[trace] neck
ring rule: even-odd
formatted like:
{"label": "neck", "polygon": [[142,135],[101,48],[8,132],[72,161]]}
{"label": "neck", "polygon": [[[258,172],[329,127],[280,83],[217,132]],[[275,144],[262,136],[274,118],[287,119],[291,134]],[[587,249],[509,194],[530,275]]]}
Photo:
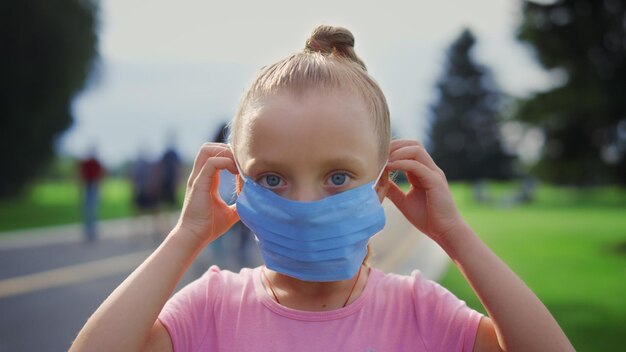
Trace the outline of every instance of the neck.
{"label": "neck", "polygon": [[[302,310],[317,311],[321,311],[337,309],[343,307],[345,303],[349,304],[359,297],[364,288],[368,275],[368,267],[362,267],[359,274],[347,280],[328,282],[316,282],[304,281],[279,273],[267,268],[263,268],[266,272],[270,282],[263,284],[272,286],[281,304],[290,308]],[[270,295],[272,295],[270,287],[266,287]]]}
{"label": "neck", "polygon": [[267,270],[272,279],[272,283],[275,287],[279,287],[281,289],[295,292],[299,294],[310,296],[329,294],[329,293],[336,292],[352,285],[354,277],[344,281],[321,282],[303,281],[275,271],[268,269]]}

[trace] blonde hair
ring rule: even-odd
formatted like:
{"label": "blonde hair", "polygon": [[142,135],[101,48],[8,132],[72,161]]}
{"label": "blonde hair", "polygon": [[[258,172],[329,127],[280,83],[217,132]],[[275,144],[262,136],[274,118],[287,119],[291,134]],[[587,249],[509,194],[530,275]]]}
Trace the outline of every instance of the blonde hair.
{"label": "blonde hair", "polygon": [[236,145],[238,133],[241,129],[241,122],[244,117],[258,108],[264,98],[286,92],[297,95],[307,93],[313,90],[328,92],[340,90],[358,94],[366,105],[372,119],[375,134],[379,137],[380,155],[382,159],[386,159],[389,149],[390,138],[391,140],[389,109],[384,95],[378,84],[367,72],[366,66],[354,51],[354,38],[351,32],[345,28],[322,25],[314,29],[303,50],[293,54],[263,69],[242,97],[232,123],[231,134],[228,141],[232,145]]}
{"label": "blonde hair", "polygon": [[[378,137],[380,161],[387,159],[391,137],[390,116],[388,105],[385,96],[377,83],[367,72],[366,66],[354,51],[354,38],[351,32],[345,28],[322,25],[314,29],[310,37],[306,42],[304,50],[293,54],[263,69],[243,96],[232,122],[229,137],[229,144],[233,146],[237,145],[237,137],[241,128],[241,122],[244,117],[259,108],[264,98],[286,92],[297,95],[307,93],[313,90],[328,92],[345,91],[358,94],[366,105],[373,123],[374,131]],[[372,251],[369,244],[363,264],[369,266]]]}

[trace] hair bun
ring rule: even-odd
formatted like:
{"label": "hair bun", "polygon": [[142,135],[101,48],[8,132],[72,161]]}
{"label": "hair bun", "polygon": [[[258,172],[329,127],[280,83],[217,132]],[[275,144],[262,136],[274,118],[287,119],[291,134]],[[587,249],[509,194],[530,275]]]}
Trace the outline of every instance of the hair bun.
{"label": "hair bun", "polygon": [[366,71],[366,67],[362,60],[357,56],[354,50],[354,37],[348,29],[341,27],[337,27],[326,25],[321,25],[314,29],[310,37],[306,42],[305,47],[305,51],[318,52],[325,54],[333,54],[347,58],[357,63]]}

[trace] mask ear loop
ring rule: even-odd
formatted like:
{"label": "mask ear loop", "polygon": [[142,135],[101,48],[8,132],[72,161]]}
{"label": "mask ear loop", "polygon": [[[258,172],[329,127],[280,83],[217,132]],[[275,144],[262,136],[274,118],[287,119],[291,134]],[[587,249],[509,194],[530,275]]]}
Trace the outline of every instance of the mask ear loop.
{"label": "mask ear loop", "polygon": [[382,176],[383,175],[387,165],[388,161],[389,160],[386,160],[381,169],[377,177],[372,186],[373,190],[374,189],[380,180]]}
{"label": "mask ear loop", "polygon": [[242,171],[242,170],[237,160],[237,158],[235,154],[235,149],[233,145],[232,144],[228,144],[229,148],[230,148],[233,155],[233,158],[240,176],[245,180],[243,181],[247,181],[248,179]]}

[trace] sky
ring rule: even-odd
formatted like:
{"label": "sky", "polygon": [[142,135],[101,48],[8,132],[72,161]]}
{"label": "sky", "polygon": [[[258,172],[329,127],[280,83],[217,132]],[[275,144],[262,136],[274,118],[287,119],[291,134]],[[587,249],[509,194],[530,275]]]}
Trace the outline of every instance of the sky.
{"label": "sky", "polygon": [[500,88],[508,95],[524,96],[552,85],[555,77],[544,72],[535,61],[532,50],[515,40],[515,32],[520,19],[520,2],[516,0],[492,0],[388,1],[360,0],[300,2],[283,0],[249,1],[151,0],[102,0],[100,11],[99,38],[99,57],[88,87],[74,100],[75,123],[59,140],[58,148],[61,153],[81,158],[94,146],[105,165],[114,166],[135,158],[140,152],[156,159],[168,144],[174,144],[184,159],[191,161],[202,143],[212,139],[218,126],[232,117],[242,94],[260,68],[302,49],[311,31],[320,23],[347,27],[355,36],[355,50],[368,66],[368,70],[384,91],[390,106],[392,125],[398,137],[422,139],[429,109],[436,97],[434,85],[441,72],[446,49],[465,27],[470,28],[479,40],[474,53],[477,61],[490,67]]}

